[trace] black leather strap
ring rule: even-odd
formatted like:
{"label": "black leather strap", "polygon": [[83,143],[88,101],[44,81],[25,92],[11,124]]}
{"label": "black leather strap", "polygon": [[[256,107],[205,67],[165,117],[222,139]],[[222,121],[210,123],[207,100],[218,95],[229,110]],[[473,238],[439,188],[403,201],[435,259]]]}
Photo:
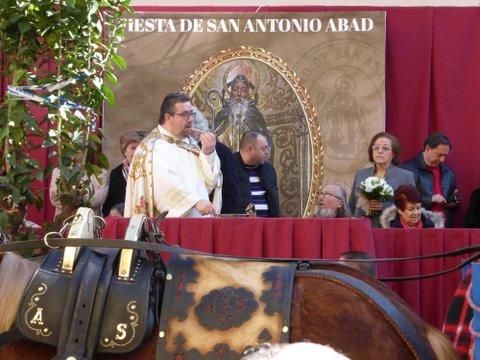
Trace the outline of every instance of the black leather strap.
{"label": "black leather strap", "polygon": [[[70,327],[75,309],[78,290],[82,280],[83,271],[87,263],[88,257],[84,256],[79,258],[74,271],[70,279],[68,291],[66,295],[67,300],[66,300],[62,318],[61,327],[57,349],[57,356],[54,358],[59,360],[67,357],[67,346],[70,334]],[[78,350],[77,348],[75,355],[79,357],[83,357],[84,351]]]}
{"label": "black leather strap", "polygon": [[99,283],[106,261],[106,257],[100,255],[95,252],[90,252],[89,258],[84,267],[76,296],[75,306],[73,310],[72,319],[68,332],[69,335],[64,350],[66,356],[79,355],[88,358],[87,353],[87,341],[89,324],[95,301],[97,287]]}
{"label": "black leather strap", "polygon": [[88,359],[92,357],[96,348],[99,330],[99,323],[95,323],[101,318],[103,311],[109,283],[112,275],[114,261],[119,249],[84,249],[84,253],[76,267],[70,282],[67,304],[62,321],[62,325],[60,338],[57,350],[57,355],[56,359],[65,359],[72,355],[78,359],[84,358]]}
{"label": "black leather strap", "polygon": [[480,254],[478,253],[466,259],[458,265],[448,269],[436,272],[419,275],[404,276],[394,277],[379,277],[378,280],[387,282],[392,281],[401,281],[420,280],[424,279],[438,276],[450,273],[456,271],[473,262],[480,258]]}
{"label": "black leather strap", "polygon": [[[86,356],[88,358],[93,358],[97,345],[100,331],[101,321],[104,310],[110,283],[115,268],[114,264],[120,249],[100,249],[96,248],[93,252],[97,255],[102,254],[102,256],[106,256],[106,260],[104,264],[102,274],[96,287],[95,300],[93,306],[93,310],[90,315],[91,319],[98,319],[89,322],[88,335],[86,342],[86,347],[87,351]],[[90,296],[88,292],[85,292],[86,299]]]}
{"label": "black leather strap", "polygon": [[[226,255],[212,254],[190,249],[182,248],[176,245],[172,245],[165,243],[155,243],[140,241],[98,238],[49,238],[47,243],[37,240],[19,241],[0,245],[0,253],[12,251],[15,252],[26,250],[72,246],[79,247],[119,248],[134,249],[175,254],[201,254],[216,257],[225,257]],[[442,253],[437,253],[411,257],[389,258],[363,259],[350,259],[347,261],[364,262],[373,262],[377,263],[384,262],[391,262],[452,257],[480,251],[480,245],[470,245],[472,246],[463,247],[453,251]],[[338,261],[338,259],[311,259],[289,258],[271,258],[236,256],[228,255],[229,258],[250,259],[258,259],[264,261],[270,260],[276,262],[280,261],[321,262],[327,262]]]}
{"label": "black leather strap", "polygon": [[[175,254],[199,254],[214,257],[225,257],[225,255],[213,254],[179,247],[175,245],[169,245],[165,243],[154,243],[139,241],[108,239],[80,238],[52,238],[48,240],[48,245],[41,241],[36,240],[17,242],[0,245],[0,252],[28,250],[51,247],[63,247],[68,246],[134,249]],[[375,262],[373,263],[405,261],[453,257],[476,252],[480,252],[480,245],[472,245],[449,252],[432,254],[413,257],[395,258],[361,259],[349,259],[348,262]],[[458,270],[473,261],[479,258],[480,254],[475,254],[462,263],[454,267],[438,272],[420,275],[397,277],[390,277],[378,278],[382,281],[406,281],[423,279],[445,274]],[[333,262],[339,262],[338,259],[309,259],[287,258],[273,258],[251,257],[234,256],[228,255],[229,258],[267,261],[278,262],[297,262],[301,264],[307,263],[311,264]]]}

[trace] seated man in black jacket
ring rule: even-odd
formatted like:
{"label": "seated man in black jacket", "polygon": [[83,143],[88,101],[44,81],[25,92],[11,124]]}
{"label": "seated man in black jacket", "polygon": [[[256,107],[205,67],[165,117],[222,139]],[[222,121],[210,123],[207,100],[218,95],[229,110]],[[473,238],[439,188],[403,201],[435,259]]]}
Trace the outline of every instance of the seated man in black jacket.
{"label": "seated man in black jacket", "polygon": [[239,147],[240,151],[234,154],[236,167],[238,171],[240,187],[240,205],[237,213],[245,213],[246,208],[252,203],[255,207],[256,215],[262,217],[276,217],[280,216],[278,191],[277,178],[275,170],[271,164],[267,162],[268,156],[270,151],[268,142],[265,136],[255,131],[248,131],[241,136]]}

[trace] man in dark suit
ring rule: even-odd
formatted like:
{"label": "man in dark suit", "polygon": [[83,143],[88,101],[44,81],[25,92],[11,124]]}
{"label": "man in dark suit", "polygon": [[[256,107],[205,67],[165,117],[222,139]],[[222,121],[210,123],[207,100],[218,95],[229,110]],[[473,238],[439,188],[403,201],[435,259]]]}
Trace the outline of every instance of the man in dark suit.
{"label": "man in dark suit", "polygon": [[402,164],[401,167],[410,171],[414,174],[416,186],[421,194],[421,203],[424,208],[432,211],[442,213],[446,220],[446,227],[451,227],[451,212],[458,207],[459,203],[458,195],[458,191],[456,187],[455,176],[453,170],[444,164],[451,148],[451,142],[447,136],[439,132],[436,132],[429,135],[424,143],[424,150],[418,153],[416,157]]}

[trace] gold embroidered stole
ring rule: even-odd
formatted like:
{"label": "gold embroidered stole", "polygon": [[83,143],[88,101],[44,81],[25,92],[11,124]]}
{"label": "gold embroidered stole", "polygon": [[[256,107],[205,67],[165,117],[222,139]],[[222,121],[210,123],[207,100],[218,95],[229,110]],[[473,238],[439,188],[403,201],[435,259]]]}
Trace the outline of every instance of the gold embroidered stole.
{"label": "gold embroidered stole", "polygon": [[201,149],[197,144],[191,144],[186,142],[181,139],[172,137],[162,133],[159,133],[160,138],[161,138],[166,141],[188,151],[193,153],[198,156],[200,155]]}

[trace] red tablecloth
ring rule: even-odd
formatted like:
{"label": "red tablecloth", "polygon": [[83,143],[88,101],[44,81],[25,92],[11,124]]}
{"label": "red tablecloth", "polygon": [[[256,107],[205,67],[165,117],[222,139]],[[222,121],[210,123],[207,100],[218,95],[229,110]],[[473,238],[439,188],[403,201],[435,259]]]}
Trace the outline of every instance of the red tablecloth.
{"label": "red tablecloth", "polygon": [[[162,227],[168,242],[187,248],[224,255],[300,258],[322,258],[337,259],[343,251],[366,251],[374,257],[400,257],[442,252],[473,244],[480,244],[480,230],[470,229],[447,229],[443,230],[425,229],[418,230],[388,229],[371,229],[369,220],[360,219],[303,219],[281,218],[272,219],[252,218],[213,218],[191,219],[176,218],[163,220]],[[419,281],[389,283],[389,285],[417,311],[423,319],[440,328],[445,312],[460,278],[460,271],[451,274]],[[378,264],[378,276],[402,276],[433,272],[456,265],[462,260],[458,256],[454,258],[390,263]],[[115,218],[106,218],[107,225],[103,233],[103,238],[123,238],[129,219]]]}
{"label": "red tablecloth", "polygon": [[[164,220],[161,227],[165,234],[165,238],[169,243],[178,244],[183,247],[217,254],[264,257],[328,258],[337,259],[342,252],[350,250],[365,251],[375,255],[375,250],[371,228],[368,220],[358,219],[307,219],[277,218],[271,219],[253,218],[170,218]],[[107,225],[103,233],[103,238],[123,238],[129,219],[106,217]]]}

